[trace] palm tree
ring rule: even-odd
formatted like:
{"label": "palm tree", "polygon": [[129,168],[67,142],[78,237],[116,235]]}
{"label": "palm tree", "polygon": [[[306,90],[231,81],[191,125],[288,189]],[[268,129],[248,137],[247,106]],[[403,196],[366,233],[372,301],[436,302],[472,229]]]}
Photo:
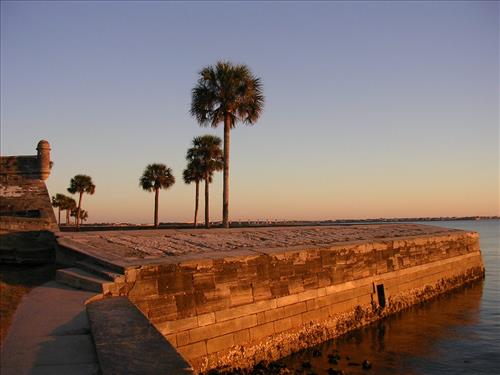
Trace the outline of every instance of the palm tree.
{"label": "palm tree", "polygon": [[222,142],[219,137],[211,135],[203,135],[205,136],[195,137],[192,142],[192,147],[187,152],[187,159],[190,163],[195,161],[199,164],[205,183],[205,227],[209,229],[209,185],[212,181],[212,176],[215,171],[220,171],[223,167],[223,153],[220,147]]}
{"label": "palm tree", "polygon": [[197,228],[197,219],[199,203],[199,183],[203,180],[204,176],[203,169],[202,171],[200,160],[196,159],[191,159],[193,160],[188,160],[188,164],[186,168],[183,172],[183,179],[186,184],[195,183],[195,202],[194,223],[194,227]]}
{"label": "palm tree", "polygon": [[51,203],[53,207],[58,208],[58,223],[59,227],[61,223],[61,210],[63,209],[62,207],[64,204],[65,198],[67,198],[65,195],[58,193],[57,192],[56,196],[52,196],[51,199]]}
{"label": "palm tree", "polygon": [[80,222],[80,213],[83,194],[86,193],[92,195],[95,191],[95,186],[92,181],[91,177],[86,175],[77,175],[70,180],[70,186],[67,190],[72,194],[79,193],[79,199],[77,208],[76,225],[77,230],[79,230]]}
{"label": "palm tree", "polygon": [[63,196],[65,197],[62,203],[61,209],[66,211],[66,225],[69,225],[70,223],[70,214],[72,210],[76,208],[76,201],[72,198],[67,196]]}
{"label": "palm tree", "polygon": [[170,168],[163,164],[149,164],[145,169],[142,176],[140,178],[140,186],[145,190],[150,192],[154,190],[155,194],[154,223],[155,228],[158,228],[158,212],[159,190],[163,188],[163,189],[167,189],[172,186],[175,182],[175,177],[173,176],[171,168]]}
{"label": "palm tree", "polygon": [[223,181],[223,227],[229,228],[229,166],[230,144],[230,130],[235,127],[238,121],[251,125],[256,122],[263,110],[264,102],[261,80],[255,77],[246,65],[237,65],[224,61],[219,61],[213,66],[207,66],[199,72],[200,77],[192,91],[191,113],[201,126],[208,126],[217,127],[219,123],[224,123],[224,158]]}

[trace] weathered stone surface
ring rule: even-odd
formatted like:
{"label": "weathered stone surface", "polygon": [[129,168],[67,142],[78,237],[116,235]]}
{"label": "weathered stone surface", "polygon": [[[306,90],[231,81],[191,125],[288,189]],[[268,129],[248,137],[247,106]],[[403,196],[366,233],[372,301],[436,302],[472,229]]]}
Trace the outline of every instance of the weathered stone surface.
{"label": "weathered stone surface", "polygon": [[[308,227],[284,227],[201,230],[152,230],[91,232],[85,233],[63,233],[64,237],[87,247],[98,249],[107,254],[119,255],[121,259],[130,259],[132,264],[150,263],[159,258],[171,259],[178,257],[187,266],[190,262],[196,266],[197,260],[191,257],[189,263],[183,255],[195,255],[211,254],[208,258],[213,259],[230,255],[234,257],[237,253],[250,255],[263,254],[279,258],[280,254],[287,253],[294,265],[305,262],[310,256],[317,257],[316,261],[308,266],[317,271],[322,269],[323,250],[334,250],[339,244],[357,242],[359,244],[351,246],[353,252],[361,253],[386,249],[391,242],[382,242],[386,239],[444,235],[440,239],[447,241],[447,235],[460,231],[431,226],[415,224],[381,224],[379,225],[363,225]],[[285,275],[290,269],[287,263],[280,262],[277,270],[279,275]],[[265,273],[260,276],[267,276],[266,268],[256,267],[245,272]],[[233,276],[245,269],[236,267],[232,268]],[[425,245],[429,240],[422,239],[418,246]],[[396,247],[404,246],[404,241],[397,241]],[[367,246],[356,246],[365,241]],[[225,274],[231,273],[228,268]],[[148,259],[141,263],[140,259]]]}
{"label": "weathered stone surface", "polygon": [[252,328],[251,327],[249,331],[251,340],[257,340],[271,335],[274,334],[274,325],[273,321],[268,323],[262,324]]}
{"label": "weathered stone surface", "polygon": [[234,332],[248,328],[253,327],[257,324],[257,318],[255,314],[249,315],[243,317],[214,324],[202,327],[196,328],[190,330],[190,334],[191,342],[194,342],[208,339],[220,336],[225,334]]}
{"label": "weathered stone surface", "polygon": [[280,307],[290,305],[299,302],[298,296],[300,295],[297,292],[296,294],[292,294],[278,298],[276,300],[277,306]]}
{"label": "weathered stone surface", "polygon": [[285,318],[283,319],[274,321],[274,332],[277,333],[284,331],[289,330],[292,328],[293,328],[292,323],[292,319],[290,318]]}
{"label": "weathered stone surface", "polygon": [[187,374],[192,373],[190,365],[126,297],[117,297],[94,302],[87,305],[87,311],[102,374]]}
{"label": "weathered stone surface", "polygon": [[165,323],[161,325],[161,331],[163,334],[167,334],[186,330],[198,327],[198,317],[194,316],[195,317],[191,317],[183,319],[173,320]]}
{"label": "weathered stone surface", "polygon": [[215,313],[211,312],[213,313],[201,314],[203,315],[198,315],[198,326],[204,326],[215,323],[216,319],[215,317]]}
{"label": "weathered stone surface", "polygon": [[242,306],[223,310],[215,312],[215,317],[218,322],[229,320],[244,316],[261,312],[274,309],[276,306],[276,301],[273,299],[268,299],[270,300],[260,301],[255,303],[249,304]]}
{"label": "weathered stone surface", "polygon": [[191,344],[185,346],[181,346],[177,348],[180,353],[186,358],[198,358],[207,354],[207,348],[206,343],[205,341],[202,341]]}
{"label": "weathered stone surface", "polygon": [[234,341],[232,333],[226,335],[217,337],[216,338],[207,340],[207,352],[208,354],[221,351],[230,347],[234,345]]}
{"label": "weathered stone surface", "polygon": [[245,330],[238,331],[234,333],[234,344],[237,345],[242,345],[247,343],[250,339],[250,330],[248,329],[243,329]]}

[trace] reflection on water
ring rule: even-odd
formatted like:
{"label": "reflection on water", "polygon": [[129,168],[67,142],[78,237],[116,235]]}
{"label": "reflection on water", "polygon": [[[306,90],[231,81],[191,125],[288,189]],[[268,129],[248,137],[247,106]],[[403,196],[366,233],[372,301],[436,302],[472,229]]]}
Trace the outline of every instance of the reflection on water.
{"label": "reflection on water", "polygon": [[[443,222],[438,225],[478,231],[481,236],[481,247],[486,268],[486,279],[461,288],[456,291],[429,302],[419,305],[365,328],[325,343],[318,347],[323,355],[314,358],[311,350],[295,354],[283,360],[289,369],[296,369],[301,371],[303,362],[310,362],[312,367],[303,373],[312,373],[325,374],[329,368],[344,370],[347,374],[500,374],[500,300],[499,221],[468,222]],[[329,364],[327,355],[336,351],[342,356],[337,365]],[[373,365],[372,370],[363,370],[360,365],[367,358]]]}
{"label": "reflection on water", "polygon": [[[359,366],[348,366],[348,362],[360,364],[366,359],[373,363],[372,373],[398,374],[403,373],[426,373],[430,367],[439,367],[444,355],[449,357],[450,353],[442,353],[442,348],[437,343],[443,338],[462,341],[473,340],[475,336],[470,327],[479,321],[479,309],[483,286],[481,281],[463,288],[457,293],[449,294],[431,302],[414,307],[404,312],[394,315],[383,321],[344,336],[338,339],[327,342],[318,347],[323,355],[317,358],[312,357],[310,351],[295,354],[284,360],[288,368],[301,368],[304,361],[309,361],[314,371],[318,373],[325,373],[328,368],[342,369],[349,373],[356,374],[367,373]],[[456,359],[457,363],[451,368],[440,369],[439,373],[457,373],[457,368],[461,370],[474,365],[475,361],[465,354]],[[328,363],[327,354],[331,354],[339,350],[341,357],[336,367]],[[345,356],[351,357],[348,361]]]}

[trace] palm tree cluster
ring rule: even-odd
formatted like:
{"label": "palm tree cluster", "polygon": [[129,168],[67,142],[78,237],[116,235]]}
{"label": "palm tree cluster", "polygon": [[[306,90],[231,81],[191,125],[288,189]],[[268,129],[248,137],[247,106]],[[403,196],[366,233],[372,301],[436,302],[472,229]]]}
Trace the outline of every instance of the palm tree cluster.
{"label": "palm tree cluster", "polygon": [[[196,85],[192,90],[191,114],[201,126],[217,127],[222,122],[224,126],[224,146],[221,150],[221,139],[212,135],[207,135],[195,137],[192,142],[192,147],[188,149],[186,157],[188,165],[183,172],[183,179],[186,184],[195,183],[195,190],[194,226],[196,227],[199,204],[199,185],[202,180],[205,184],[205,227],[209,228],[209,186],[216,171],[223,170],[223,227],[229,228],[229,168],[230,146],[230,131],[239,122],[249,125],[254,125],[263,111],[264,99],[261,80],[253,75],[249,68],[245,65],[232,63],[225,61],[219,61],[213,66],[207,66],[199,72],[199,78]],[[148,191],[155,191],[155,227],[158,227],[158,202],[159,188],[169,188],[175,181],[170,168],[163,164],[152,164],[147,166],[140,180],[141,187]]]}
{"label": "palm tree cluster", "polygon": [[[209,228],[209,185],[212,181],[213,173],[222,169],[223,163],[221,146],[221,139],[212,135],[206,135],[195,137],[192,142],[192,147],[188,149],[186,157],[188,163],[186,168],[183,172],[183,179],[186,184],[195,183],[195,203],[194,226],[197,227],[197,218],[199,202],[199,185],[201,181],[205,181],[205,226]],[[154,225],[156,229],[159,226],[158,217],[159,193],[160,189],[169,189],[175,182],[175,178],[172,173],[172,170],[164,164],[150,164],[145,169],[139,180],[139,185],[146,191],[155,192],[154,217]]]}
{"label": "palm tree cluster", "polygon": [[223,166],[223,152],[220,146],[222,142],[219,137],[212,135],[206,135],[195,137],[192,142],[192,147],[188,149],[186,158],[188,162],[187,168],[185,169],[183,174],[185,183],[196,182],[195,213],[194,224],[195,228],[197,224],[197,219],[199,188],[199,182],[204,179],[205,185],[205,227],[209,229],[209,185],[212,181],[214,172],[222,170]]}
{"label": "palm tree cluster", "polygon": [[[197,227],[197,221],[199,202],[199,185],[204,180],[205,227],[209,228],[209,185],[212,181],[214,173],[223,170],[223,195],[222,224],[224,228],[229,228],[229,183],[230,131],[239,122],[249,125],[255,124],[263,111],[264,99],[261,80],[253,75],[249,68],[242,64],[233,64],[227,61],[219,61],[214,65],[203,68],[199,73],[199,78],[195,86],[192,90],[192,97],[190,113],[196,119],[200,126],[210,126],[215,128],[222,123],[224,130],[223,149],[221,149],[221,139],[213,135],[202,135],[194,138],[186,156],[187,166],[183,173],[183,179],[186,184],[195,183],[195,201],[194,226]],[[59,208],[59,224],[61,210],[66,210],[68,224],[70,214],[75,217],[77,230],[82,222],[88,217],[88,213],[82,209],[82,198],[84,193],[94,194],[95,190],[91,177],[84,175],[77,175],[71,179],[68,192],[79,195],[78,206],[72,198],[72,206],[61,193],[52,198],[52,205]],[[176,182],[171,169],[166,164],[154,163],[146,166],[139,180],[139,184],[142,189],[155,193],[154,210],[154,225],[157,229],[159,225],[158,217],[159,195],[160,189],[168,189]]]}
{"label": "palm tree cluster", "polygon": [[94,185],[90,176],[80,174],[73,177],[70,181],[70,185],[67,190],[72,194],[78,194],[79,196],[78,204],[76,208],[76,214],[75,218],[77,231],[79,228],[81,223],[82,215],[82,202],[83,194],[86,193],[90,195],[94,194],[95,190],[95,185]]}
{"label": "palm tree cluster", "polygon": [[58,208],[58,225],[61,226],[61,211],[66,211],[66,225],[69,225],[69,220],[71,212],[76,208],[76,202],[74,199],[63,194],[58,193],[51,198],[52,206]]}
{"label": "palm tree cluster", "polygon": [[70,179],[70,185],[67,189],[68,192],[79,195],[78,206],[74,199],[63,194],[58,193],[51,198],[52,206],[58,208],[58,224],[61,225],[61,221],[60,217],[61,211],[66,210],[66,225],[70,225],[70,216],[75,218],[76,229],[79,230],[80,224],[88,218],[88,212],[82,209],[82,202],[83,194],[86,193],[92,195],[95,191],[95,186],[90,176],[79,174]]}
{"label": "palm tree cluster", "polygon": [[197,225],[197,221],[199,202],[199,186],[200,182],[204,179],[204,174],[202,169],[201,164],[198,159],[193,159],[195,160],[188,161],[188,164],[186,168],[183,172],[183,181],[187,184],[195,183],[195,204],[194,217],[193,224],[196,229]]}

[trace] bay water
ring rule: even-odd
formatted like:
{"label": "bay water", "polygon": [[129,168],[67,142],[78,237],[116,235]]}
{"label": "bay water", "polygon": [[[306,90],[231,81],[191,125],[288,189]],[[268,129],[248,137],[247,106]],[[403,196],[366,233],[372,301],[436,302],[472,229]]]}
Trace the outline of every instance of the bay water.
{"label": "bay water", "polygon": [[[313,357],[313,349],[296,353],[282,360],[288,368],[298,373],[328,374],[328,370],[342,370],[348,374],[500,374],[500,220],[463,221],[417,222],[423,224],[475,231],[480,234],[480,244],[486,271],[485,279],[460,288],[430,301],[418,305],[373,324],[322,344],[316,348],[322,355]],[[336,365],[329,364],[327,355],[338,351],[341,358]],[[371,370],[363,369],[361,363],[367,359],[372,365]],[[302,365],[308,361],[312,367],[305,369]]]}

